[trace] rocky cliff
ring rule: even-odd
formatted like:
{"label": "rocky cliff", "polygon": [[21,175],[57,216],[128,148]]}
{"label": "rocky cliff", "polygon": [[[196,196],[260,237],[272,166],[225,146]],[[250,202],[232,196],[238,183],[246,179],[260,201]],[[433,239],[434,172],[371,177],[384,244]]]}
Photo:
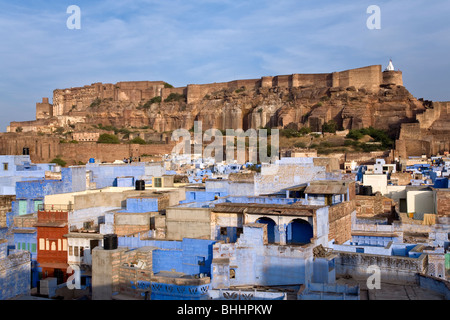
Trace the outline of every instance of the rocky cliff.
{"label": "rocky cliff", "polygon": [[397,134],[402,123],[414,122],[417,116],[426,110],[424,103],[416,99],[402,86],[387,86],[379,87],[378,92],[371,92],[353,87],[314,87],[280,88],[280,87],[248,89],[244,87],[239,89],[224,89],[212,92],[196,102],[188,103],[182,95],[177,101],[162,102],[124,103],[105,99],[81,111],[69,111],[60,125],[70,124],[71,118],[87,124],[111,125],[118,128],[147,127],[157,132],[168,132],[180,128],[191,129],[196,121],[202,121],[203,129],[216,128],[223,130],[230,129],[243,129],[267,127],[292,128],[310,127],[312,131],[322,131],[322,125],[331,120],[335,121],[340,129],[357,129],[370,126]]}

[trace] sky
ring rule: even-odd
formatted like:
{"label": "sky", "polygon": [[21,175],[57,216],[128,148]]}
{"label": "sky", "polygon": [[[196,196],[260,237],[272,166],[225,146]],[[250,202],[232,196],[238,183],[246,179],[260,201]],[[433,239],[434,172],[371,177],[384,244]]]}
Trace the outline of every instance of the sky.
{"label": "sky", "polygon": [[[47,96],[52,103],[53,90],[88,85],[98,82],[113,83],[124,81],[165,81],[176,87],[182,86],[297,73],[327,73],[372,65],[381,65],[385,68],[391,58],[395,68],[403,72],[404,85],[415,97],[436,101],[450,101],[450,2],[446,0],[423,1],[415,0],[363,1],[301,0],[124,0],[119,1],[49,0],[28,0],[14,1],[0,0],[0,131],[4,132],[11,121],[35,120],[35,104]],[[67,21],[73,22],[72,11],[66,12],[71,4],[80,7],[80,29],[68,29]],[[371,4],[380,7],[379,29],[369,29],[366,21],[373,19],[373,12],[366,12]]]}

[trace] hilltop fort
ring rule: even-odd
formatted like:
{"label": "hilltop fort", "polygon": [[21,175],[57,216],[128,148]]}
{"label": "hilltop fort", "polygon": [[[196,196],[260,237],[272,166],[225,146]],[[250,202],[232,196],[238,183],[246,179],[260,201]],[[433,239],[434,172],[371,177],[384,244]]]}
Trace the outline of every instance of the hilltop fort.
{"label": "hilltop fort", "polygon": [[[337,72],[317,74],[297,74],[262,77],[258,79],[236,80],[228,82],[205,84],[189,84],[184,87],[174,87],[163,81],[148,81],[120,82],[113,84],[96,83],[80,87],[54,90],[52,104],[46,96],[36,104],[36,121],[11,122],[7,129],[7,133],[15,133],[7,139],[4,133],[0,138],[1,153],[21,154],[23,146],[19,137],[28,134],[36,137],[34,145],[28,146],[32,155],[38,155],[34,162],[62,153],[57,139],[46,136],[53,133],[70,133],[76,142],[96,142],[104,128],[115,128],[126,134],[132,129],[140,130],[138,136],[160,143],[167,143],[170,139],[170,132],[180,128],[191,129],[195,121],[202,121],[203,129],[214,128],[223,130],[271,127],[299,129],[307,126],[314,132],[322,131],[322,126],[330,121],[334,121],[340,130],[357,129],[372,127],[384,130],[397,139],[397,154],[401,156],[429,154],[448,151],[449,145],[444,124],[447,120],[448,103],[434,103],[415,98],[403,85],[402,72],[394,69],[391,61],[384,71],[381,64]],[[28,137],[23,143],[30,145]],[[418,142],[412,145],[411,141]]]}

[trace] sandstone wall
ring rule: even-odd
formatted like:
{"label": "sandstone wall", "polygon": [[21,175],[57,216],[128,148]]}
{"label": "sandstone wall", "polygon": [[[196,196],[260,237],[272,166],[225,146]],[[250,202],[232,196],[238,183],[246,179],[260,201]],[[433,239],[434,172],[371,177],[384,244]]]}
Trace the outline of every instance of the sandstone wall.
{"label": "sandstone wall", "polygon": [[132,81],[130,82],[119,82],[115,84],[108,84],[96,83],[82,87],[78,87],[67,89],[56,89],[53,93],[53,115],[58,116],[63,115],[70,111],[77,111],[84,110],[92,104],[97,98],[102,99],[109,99],[113,101],[129,101],[138,103],[144,100],[148,100],[156,96],[161,96],[161,91],[164,87],[164,82],[160,81]]}
{"label": "sandstone wall", "polygon": [[36,119],[44,119],[49,118],[53,116],[53,107],[49,102],[48,98],[42,98],[42,102],[40,103],[36,103]]}
{"label": "sandstone wall", "polygon": [[6,224],[6,213],[12,211],[12,201],[15,201],[15,196],[9,195],[4,195],[0,196],[0,228],[8,226]]}
{"label": "sandstone wall", "polygon": [[149,145],[129,144],[102,144],[94,142],[86,142],[82,143],[74,144],[69,143],[65,144],[60,144],[60,154],[62,159],[70,159],[77,164],[79,160],[84,163],[88,162],[90,158],[95,158],[96,160],[110,162],[117,160],[121,160],[125,158],[134,157],[138,157],[144,154],[153,155],[159,155],[170,154],[173,148],[174,144],[153,144]]}
{"label": "sandstone wall", "polygon": [[443,190],[437,189],[436,192],[436,196],[437,214],[441,216],[450,216],[450,194],[447,190],[441,189]]}
{"label": "sandstone wall", "polygon": [[368,196],[356,195],[356,213],[357,217],[366,218],[371,218],[375,217],[379,215],[391,214],[393,212],[394,204],[392,199],[382,196],[379,192],[374,196]]}
{"label": "sandstone wall", "polygon": [[386,84],[391,84],[403,86],[402,72],[400,71],[384,71],[383,74],[383,83]]}
{"label": "sandstone wall", "polygon": [[381,69],[381,65],[371,66],[348,70],[336,73],[333,73],[333,77],[332,81],[333,87],[348,87],[353,86],[357,88],[365,88],[372,91],[377,91],[379,87],[383,82]]}
{"label": "sandstone wall", "polygon": [[170,154],[175,144],[172,140],[169,144],[151,144],[147,145],[131,144],[101,144],[94,142],[66,143],[60,143],[60,138],[27,134],[8,133],[0,134],[0,154],[5,155],[23,155],[23,148],[29,148],[30,160],[35,163],[45,163],[49,162],[58,156],[63,160],[68,161],[68,165],[76,164],[80,161],[84,163],[88,162],[90,158],[94,158],[108,162],[125,158],[134,157],[138,157],[144,154],[151,155],[157,155]]}
{"label": "sandstone wall", "polygon": [[[339,72],[319,74],[299,74],[270,76],[266,76],[259,79],[237,80],[228,82],[208,84],[191,84],[186,87],[187,100],[189,104],[202,99],[206,95],[216,91],[227,89],[236,90],[242,87],[249,89],[279,87],[285,88],[314,86],[317,87],[346,87],[353,86],[357,88],[367,88],[365,89],[376,91],[383,82],[383,76],[381,70],[381,65],[376,65]],[[399,75],[396,75],[392,78],[399,77]]]}
{"label": "sandstone wall", "polygon": [[336,244],[341,244],[351,239],[351,228],[352,214],[355,210],[355,201],[353,200],[334,205],[329,207],[329,232],[328,239],[330,240],[334,239]]}

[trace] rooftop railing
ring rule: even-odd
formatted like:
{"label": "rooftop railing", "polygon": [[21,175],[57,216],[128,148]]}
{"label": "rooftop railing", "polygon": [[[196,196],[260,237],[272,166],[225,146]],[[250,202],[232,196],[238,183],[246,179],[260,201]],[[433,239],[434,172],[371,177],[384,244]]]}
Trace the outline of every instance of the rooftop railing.
{"label": "rooftop railing", "polygon": [[68,212],[73,210],[73,204],[39,204],[38,207],[38,211],[57,212]]}

